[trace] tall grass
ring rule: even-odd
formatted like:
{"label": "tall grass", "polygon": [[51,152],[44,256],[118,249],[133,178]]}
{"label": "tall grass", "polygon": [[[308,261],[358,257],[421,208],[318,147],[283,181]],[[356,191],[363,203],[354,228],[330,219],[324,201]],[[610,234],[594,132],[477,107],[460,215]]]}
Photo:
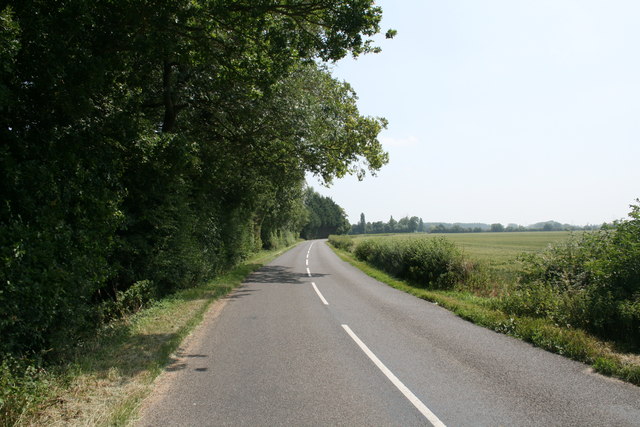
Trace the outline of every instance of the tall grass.
{"label": "tall grass", "polygon": [[32,360],[7,357],[0,364],[0,426],[5,427],[12,426],[23,420],[29,409],[35,407],[48,399],[52,392],[52,385],[56,382],[53,374],[43,368],[40,362]]}

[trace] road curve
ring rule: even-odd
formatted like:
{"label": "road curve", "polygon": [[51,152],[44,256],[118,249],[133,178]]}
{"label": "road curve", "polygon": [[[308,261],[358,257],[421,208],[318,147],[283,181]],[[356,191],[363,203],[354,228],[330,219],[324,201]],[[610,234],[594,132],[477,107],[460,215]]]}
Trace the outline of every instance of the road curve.
{"label": "road curve", "polygon": [[200,328],[158,381],[158,386],[144,406],[138,425],[392,425],[485,426],[510,425],[631,425],[640,426],[640,388],[595,374],[585,365],[546,352],[515,339],[472,325],[443,309],[379,283],[338,258],[323,241],[311,241],[300,244],[250,276],[242,286],[216,307],[221,312]]}

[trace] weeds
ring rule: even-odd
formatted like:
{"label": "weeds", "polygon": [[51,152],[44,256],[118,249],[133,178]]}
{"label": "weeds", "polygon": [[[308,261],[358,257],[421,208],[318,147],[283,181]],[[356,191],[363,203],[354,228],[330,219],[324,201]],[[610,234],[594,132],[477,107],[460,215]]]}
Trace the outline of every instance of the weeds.
{"label": "weeds", "polygon": [[0,426],[4,427],[13,425],[25,417],[28,409],[40,404],[50,398],[55,380],[52,375],[42,367],[40,362],[32,360],[6,357],[0,365]]}

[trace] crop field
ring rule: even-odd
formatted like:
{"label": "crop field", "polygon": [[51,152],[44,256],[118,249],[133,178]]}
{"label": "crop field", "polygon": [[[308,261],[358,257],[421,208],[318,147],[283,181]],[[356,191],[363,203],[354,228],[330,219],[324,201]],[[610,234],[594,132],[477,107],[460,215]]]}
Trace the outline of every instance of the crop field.
{"label": "crop field", "polygon": [[399,238],[426,238],[443,237],[449,239],[461,248],[470,258],[479,261],[491,270],[501,276],[509,276],[514,273],[518,265],[517,259],[520,254],[543,251],[550,244],[560,242],[569,238],[571,232],[559,231],[561,232],[519,232],[487,233],[450,233],[436,234],[414,233],[410,234],[360,235],[353,236],[355,240],[374,238],[394,239]]}

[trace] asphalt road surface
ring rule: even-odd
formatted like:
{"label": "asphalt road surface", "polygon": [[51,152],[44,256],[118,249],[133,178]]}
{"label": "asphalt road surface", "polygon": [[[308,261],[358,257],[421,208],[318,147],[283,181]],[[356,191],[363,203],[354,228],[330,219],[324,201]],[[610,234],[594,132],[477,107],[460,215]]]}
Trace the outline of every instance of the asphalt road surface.
{"label": "asphalt road surface", "polygon": [[592,373],[587,366],[538,349],[521,341],[472,325],[443,309],[379,283],[338,258],[323,241],[304,242],[250,276],[240,288],[215,306],[202,327],[189,339],[160,379],[152,396],[146,402],[138,425],[149,426],[169,425],[192,426],[219,425],[370,425],[524,426],[531,425],[595,426],[640,425],[640,388]]}

